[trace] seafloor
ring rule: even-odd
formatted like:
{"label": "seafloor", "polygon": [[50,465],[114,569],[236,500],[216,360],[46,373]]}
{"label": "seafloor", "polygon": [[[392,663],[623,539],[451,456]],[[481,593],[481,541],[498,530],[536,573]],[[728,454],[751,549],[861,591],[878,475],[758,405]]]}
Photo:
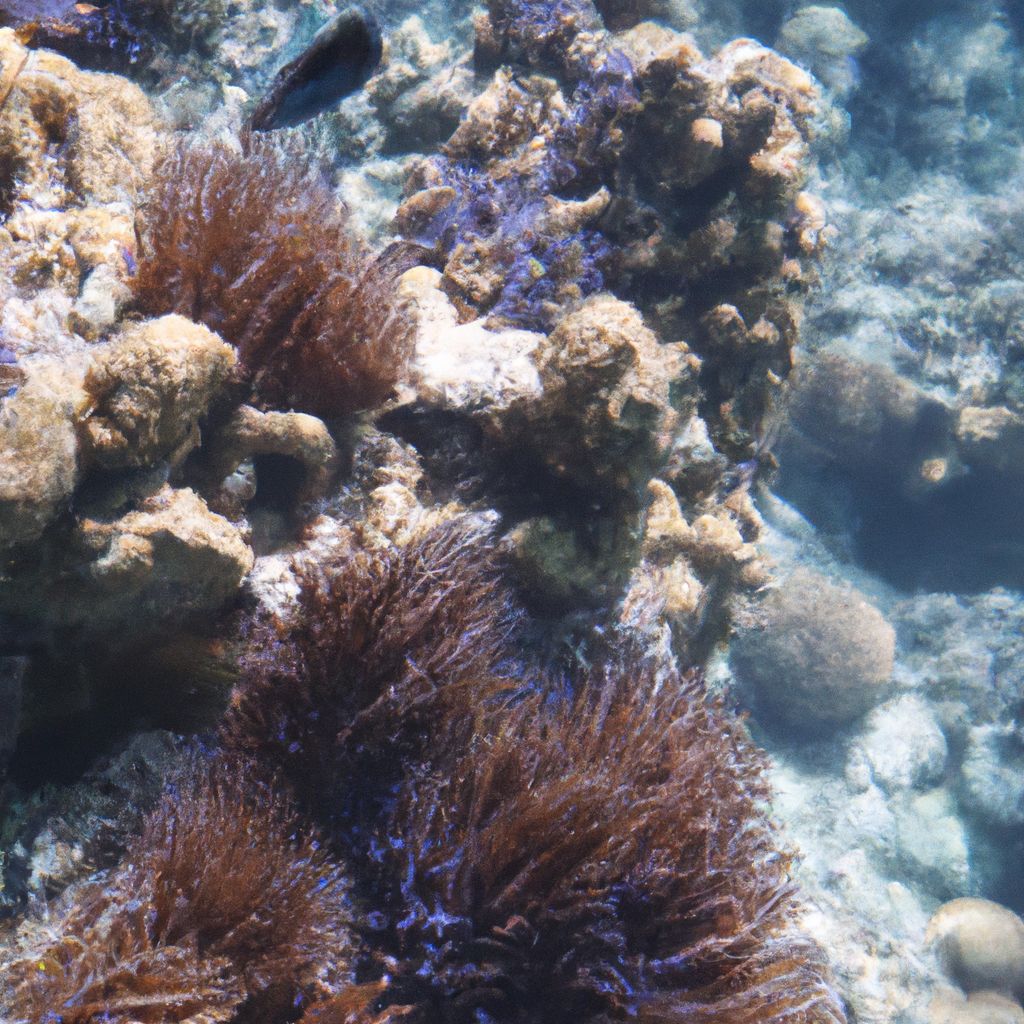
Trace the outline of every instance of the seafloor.
{"label": "seafloor", "polygon": [[[344,6],[323,0],[0,1],[0,1024],[209,1024],[213,1022],[641,1024],[1024,1024],[1024,196],[1024,11],[1017,0],[849,0],[843,7],[746,0],[377,1],[363,8],[384,33],[381,63],[324,112],[266,132],[253,108]],[[311,107],[330,87],[314,67]],[[330,67],[367,56],[332,51]]]}

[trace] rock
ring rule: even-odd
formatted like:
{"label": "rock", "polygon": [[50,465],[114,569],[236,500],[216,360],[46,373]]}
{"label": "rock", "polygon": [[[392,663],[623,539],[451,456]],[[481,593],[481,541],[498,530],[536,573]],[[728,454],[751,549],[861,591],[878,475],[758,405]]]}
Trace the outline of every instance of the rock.
{"label": "rock", "polygon": [[680,406],[696,406],[695,375],[697,364],[684,344],[661,345],[633,306],[603,294],[590,299],[559,322],[553,333],[538,344],[534,357],[542,389],[539,396],[528,396],[493,426],[500,439],[512,447],[528,446],[555,476],[570,478],[588,489],[595,488],[638,496],[669,451],[675,428],[680,421]]}
{"label": "rock", "polygon": [[934,998],[929,1006],[928,1024],[1024,1024],[1024,1010],[1018,1002],[998,992],[985,991],[973,992],[966,997],[953,989],[941,993]]}
{"label": "rock", "polygon": [[416,267],[402,278],[404,297],[419,326],[411,378],[417,397],[428,406],[473,417],[496,444],[522,455],[527,452],[556,476],[569,479],[586,488],[631,495],[635,504],[654,471],[667,458],[681,415],[696,406],[696,374],[699,364],[683,343],[660,344],[635,308],[608,295],[594,296],[560,321],[550,335],[518,330],[489,331],[478,320],[458,326],[455,309],[440,289],[438,272]]}
{"label": "rock", "polygon": [[68,196],[86,205],[119,202],[133,202],[153,163],[157,142],[157,125],[152,105],[139,87],[120,76],[83,71],[67,59],[46,49],[27,51],[18,42],[12,29],[0,29],[0,62],[6,68],[19,68],[0,111],[0,139],[19,167],[19,196],[38,201],[48,195],[50,202],[39,202],[39,206],[62,207]]}
{"label": "rock", "polygon": [[948,466],[953,456],[953,414],[950,409],[886,367],[833,352],[816,355],[798,368],[788,410],[790,424],[804,442],[851,473],[877,478],[910,492],[942,482],[943,477],[935,478],[933,460],[944,460]]}
{"label": "rock", "polygon": [[236,593],[244,577],[253,567],[253,554],[235,527],[211,511],[191,489],[176,490],[166,486],[137,509],[110,524],[86,520],[80,528],[85,541],[97,554],[88,571],[100,604],[84,617],[93,619],[102,610],[112,623],[136,622],[141,615],[147,623],[217,610]]}
{"label": "rock", "polygon": [[604,537],[599,543],[589,547],[581,542],[575,531],[564,526],[551,517],[535,517],[521,522],[507,536],[517,580],[532,604],[545,611],[563,612],[575,608],[594,608],[610,602],[624,581],[635,553],[629,543],[622,551],[622,538]]}
{"label": "rock", "polygon": [[857,84],[858,76],[854,58],[869,44],[868,36],[854,24],[841,8],[811,5],[799,10],[783,24],[776,42],[777,49],[808,67],[818,79],[842,97],[850,93]]}
{"label": "rock", "polygon": [[182,769],[191,750],[181,738],[160,730],[133,734],[125,748],[91,766],[81,780],[69,786],[49,787],[25,808],[16,811],[6,825],[27,853],[25,869],[27,888],[37,896],[51,898],[68,885],[114,862],[141,826],[144,816],[159,799],[169,778]]}
{"label": "rock", "polygon": [[[706,59],[691,37],[645,21],[638,6],[624,19],[620,4],[608,12],[614,24],[629,30],[614,36],[603,31],[596,10],[588,3],[555,12],[542,33],[537,18],[511,19],[494,7],[475,19],[477,68],[499,66],[483,92],[473,99],[440,156],[423,160],[412,169],[395,223],[400,234],[434,249],[444,287],[464,321],[486,316],[488,324],[554,330],[567,308],[598,297],[614,264],[622,298],[659,310],[659,332],[667,342],[683,338],[701,358],[710,396],[704,414],[716,441],[748,456],[773,394],[790,370],[798,331],[800,290],[811,281],[802,260],[817,254],[825,237],[822,205],[803,195],[812,125],[820,107],[818,90],[808,73],[752,39],[736,40]],[[568,199],[556,184],[568,170],[577,183],[594,182],[594,187]],[[686,195],[687,215],[678,216],[680,197]],[[666,5],[642,5],[652,16]],[[527,66],[510,69],[510,55]]]}
{"label": "rock", "polygon": [[73,367],[47,361],[34,364],[26,373],[26,380],[13,395],[0,402],[0,549],[37,539],[72,493],[79,476],[77,421],[86,411],[88,400],[82,385],[82,373]]}
{"label": "rock", "polygon": [[455,308],[440,288],[441,275],[438,271],[418,266],[406,273],[400,281],[400,293],[416,318],[418,329],[414,358],[410,371],[411,382],[421,400],[434,407],[450,411],[482,414],[490,420],[498,418],[514,403],[539,399],[543,391],[534,355],[545,336],[539,333],[512,329],[489,331],[479,319],[460,326]]}
{"label": "rock", "polygon": [[1018,486],[1024,483],[1024,417],[1002,406],[984,407],[968,406],[959,411],[956,426],[956,438],[963,461]]}
{"label": "rock", "polygon": [[[325,496],[338,468],[338,450],[330,433],[322,421],[308,414],[292,412],[261,412],[249,406],[239,407],[228,422],[219,428],[207,446],[206,456],[211,477],[221,483],[247,461],[256,456],[272,455],[281,456],[294,460],[302,469],[303,476],[293,500],[298,504]],[[259,480],[257,475],[256,488],[252,496],[258,493]]]}
{"label": "rock", "polygon": [[94,341],[114,326],[123,306],[131,297],[130,288],[110,263],[101,263],[85,277],[69,318],[70,326],[87,340]]}
{"label": "rock", "polygon": [[861,758],[868,764],[871,779],[889,792],[902,789],[917,788],[938,782],[943,774],[948,753],[945,738],[928,704],[916,695],[906,695],[891,701],[871,712],[867,719],[865,731],[851,751],[850,759]]}
{"label": "rock", "polygon": [[925,887],[929,891],[943,897],[971,890],[972,882],[967,836],[952,795],[942,786],[893,803],[895,838],[889,854],[901,872]]}
{"label": "rock", "polygon": [[126,327],[99,354],[84,383],[96,407],[84,425],[89,453],[105,469],[147,466],[167,457],[179,463],[199,442],[197,425],[236,364],[235,350],[207,328],[175,314]]}
{"label": "rock", "polygon": [[755,691],[758,704],[772,720],[801,732],[825,730],[850,723],[880,702],[892,674],[895,646],[895,632],[881,614],[855,589],[836,586],[817,573],[801,570],[768,594],[762,603],[745,616],[731,649],[731,662],[741,682]]}
{"label": "rock", "polygon": [[1019,998],[1024,992],[1024,921],[1009,909],[990,900],[977,898],[958,898],[942,905],[929,922],[925,940],[934,948],[945,973],[966,992],[989,990]]}
{"label": "rock", "polygon": [[383,68],[366,85],[366,97],[387,129],[382,149],[386,152],[414,150],[423,151],[435,147],[457,128],[461,117],[472,98],[473,74],[466,60],[455,62],[451,42],[433,43],[420,16],[411,15],[389,33]]}
{"label": "rock", "polygon": [[144,634],[168,624],[217,612],[238,590],[243,578],[253,566],[253,554],[234,525],[215,513],[190,489],[175,489],[165,484],[121,517],[81,518],[67,536],[58,537],[22,574],[9,576],[0,589],[0,609],[53,627],[78,629],[103,635],[112,630],[126,636],[136,633]]}
{"label": "rock", "polygon": [[966,811],[988,823],[1003,828],[1017,828],[1024,824],[1024,736],[1015,721],[996,724],[978,725],[969,729],[966,750],[960,770],[960,799]]}

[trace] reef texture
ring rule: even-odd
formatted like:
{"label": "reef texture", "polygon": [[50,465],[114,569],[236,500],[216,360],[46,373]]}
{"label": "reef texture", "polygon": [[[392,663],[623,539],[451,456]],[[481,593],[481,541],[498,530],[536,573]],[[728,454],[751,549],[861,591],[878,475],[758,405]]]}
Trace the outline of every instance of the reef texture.
{"label": "reef texture", "polygon": [[801,191],[817,92],[809,76],[777,55],[749,41],[738,41],[706,60],[688,38],[647,23],[620,37],[608,36],[594,7],[584,2],[556,6],[544,14],[528,5],[494,3],[477,26],[477,65],[483,67],[513,53],[539,72],[526,77],[499,68],[444,147],[444,156],[430,159],[415,169],[396,223],[406,236],[433,247],[443,268],[442,284],[464,320],[486,315],[490,323],[549,329],[566,304],[608,287],[655,317],[664,338],[683,337],[703,360],[702,379],[716,437],[738,449],[759,426],[776,385],[789,371],[806,260],[822,245],[825,222],[822,205]]}
{"label": "reef texture", "polygon": [[276,73],[338,8],[327,0],[76,4],[0,0],[0,177],[0,1017],[6,1022],[465,1024],[668,1022],[926,1024],[1022,1021],[1018,873],[1024,830],[1020,597],[1024,571],[1017,526],[1024,489],[1019,178],[1009,172],[1023,92],[1013,29],[984,4],[907,5],[891,16],[867,0],[834,7],[668,0],[383,4],[384,59],[365,89],[301,128],[255,137],[241,127]]}

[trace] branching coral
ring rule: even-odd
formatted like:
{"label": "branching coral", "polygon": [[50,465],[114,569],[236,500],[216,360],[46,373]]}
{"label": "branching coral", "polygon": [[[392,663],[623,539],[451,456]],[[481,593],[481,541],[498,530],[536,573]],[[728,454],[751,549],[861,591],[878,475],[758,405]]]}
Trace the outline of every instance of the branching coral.
{"label": "branching coral", "polygon": [[225,744],[282,771],[311,809],[332,826],[363,820],[397,779],[402,760],[419,760],[438,743],[458,743],[480,702],[509,685],[497,672],[515,618],[509,597],[499,579],[497,557],[486,528],[469,516],[433,527],[400,549],[357,553],[330,566],[304,568],[298,614],[290,625],[257,624],[250,637],[251,652],[223,728]]}
{"label": "branching coral", "polygon": [[792,934],[794,903],[787,862],[763,813],[767,792],[760,757],[720,702],[708,699],[698,678],[661,678],[648,666],[627,663],[565,701],[540,694],[503,706],[465,749],[430,777],[407,780],[391,817],[384,846],[390,871],[391,933],[401,968],[393,979],[392,1000],[415,1007],[414,1021],[571,1021],[631,1019],[652,1022],[842,1021],[819,950]]}
{"label": "branching coral", "polygon": [[394,386],[411,351],[412,332],[394,297],[395,263],[387,258],[373,261],[348,228],[346,215],[329,185],[293,153],[284,152],[266,139],[250,138],[244,153],[223,144],[179,144],[158,160],[151,188],[138,221],[139,249],[135,290],[139,307],[150,314],[176,312],[205,324],[237,348],[242,370],[259,405],[335,417],[380,404]]}
{"label": "branching coral", "polygon": [[279,1019],[302,996],[336,991],[347,985],[349,952],[347,888],[338,868],[330,863],[311,836],[296,837],[294,820],[285,802],[260,786],[243,782],[244,765],[225,766],[216,761],[196,769],[178,788],[169,791],[118,868],[72,892],[53,924],[54,938],[26,937],[24,948],[1,963],[0,1010],[5,1021],[63,1024],[151,1024]]}

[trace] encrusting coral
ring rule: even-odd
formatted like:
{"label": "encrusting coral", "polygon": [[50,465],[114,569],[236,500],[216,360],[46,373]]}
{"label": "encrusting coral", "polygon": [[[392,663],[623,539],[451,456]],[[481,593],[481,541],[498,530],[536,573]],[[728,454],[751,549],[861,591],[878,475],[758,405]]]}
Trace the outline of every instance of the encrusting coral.
{"label": "encrusting coral", "polygon": [[411,352],[412,331],[393,294],[396,269],[387,256],[373,261],[347,227],[345,214],[329,184],[298,157],[259,137],[248,137],[243,151],[225,143],[179,144],[160,156],[138,220],[139,250],[133,287],[138,307],[150,315],[176,312],[204,324],[237,348],[241,373],[262,407],[289,408],[326,417],[339,417],[380,404],[394,387]]}

